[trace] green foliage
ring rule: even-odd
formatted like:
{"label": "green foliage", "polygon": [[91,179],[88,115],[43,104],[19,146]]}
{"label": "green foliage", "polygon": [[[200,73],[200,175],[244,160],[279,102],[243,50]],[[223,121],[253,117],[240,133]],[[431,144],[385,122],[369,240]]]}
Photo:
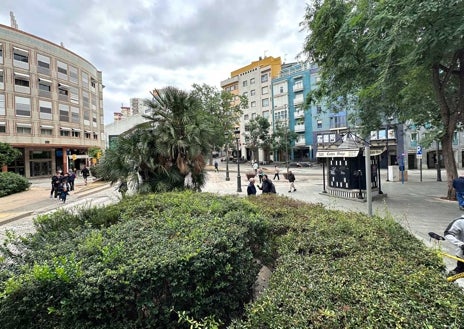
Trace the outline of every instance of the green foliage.
{"label": "green foliage", "polygon": [[0,172],[0,197],[3,197],[9,195],[27,190],[30,186],[30,182],[24,177],[18,174],[10,172]]}
{"label": "green foliage", "polygon": [[[0,312],[3,328],[282,328],[456,328],[460,326],[462,291],[458,286],[446,282],[442,260],[390,218],[369,217],[359,213],[327,210],[321,204],[308,204],[275,195],[245,198],[188,192],[129,196],[116,205],[72,212],[59,211],[36,219],[37,232],[23,239],[10,234],[0,250]],[[258,271],[257,258],[273,269],[268,288],[257,299],[252,301],[251,289]]]}
{"label": "green foliage", "polygon": [[19,150],[14,148],[9,144],[0,142],[0,170],[2,166],[7,165],[22,155],[22,154]]}
{"label": "green foliage", "polygon": [[[178,318],[171,310],[186,311],[183,318],[205,327],[219,323],[217,319],[225,323],[242,313],[244,303],[251,299],[251,288],[259,269],[253,253],[259,250],[261,243],[266,240],[266,220],[257,213],[258,209],[244,200],[231,197],[221,198],[208,194],[182,193],[169,193],[128,198],[116,206],[108,208],[110,215],[97,215],[106,212],[107,208],[94,209],[73,214],[62,210],[36,219],[37,232],[27,238],[8,241],[1,251],[5,259],[0,268],[3,280],[0,286],[0,315],[7,328],[20,328],[23,322],[27,328],[99,328],[128,327],[145,328],[151,327],[179,328]],[[200,323],[192,319],[203,319]]]}

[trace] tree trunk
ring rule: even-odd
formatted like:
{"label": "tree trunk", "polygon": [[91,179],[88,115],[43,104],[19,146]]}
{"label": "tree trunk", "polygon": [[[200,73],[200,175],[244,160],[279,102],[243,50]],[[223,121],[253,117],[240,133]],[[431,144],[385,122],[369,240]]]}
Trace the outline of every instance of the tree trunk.
{"label": "tree trunk", "polygon": [[[447,176],[447,183],[448,187],[447,194],[447,199],[452,200],[450,199],[455,199],[455,192],[452,186],[453,179],[457,177],[457,168],[454,156],[453,148],[452,143],[452,134],[446,133],[441,139],[443,159]],[[439,156],[437,151],[437,157]]]}

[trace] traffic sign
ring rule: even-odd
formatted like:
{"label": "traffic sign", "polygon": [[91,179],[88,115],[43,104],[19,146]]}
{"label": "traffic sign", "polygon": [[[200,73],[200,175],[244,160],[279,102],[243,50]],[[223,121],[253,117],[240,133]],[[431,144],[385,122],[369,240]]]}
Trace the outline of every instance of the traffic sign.
{"label": "traffic sign", "polygon": [[421,146],[417,146],[417,149],[416,154],[418,155],[422,155],[422,147]]}

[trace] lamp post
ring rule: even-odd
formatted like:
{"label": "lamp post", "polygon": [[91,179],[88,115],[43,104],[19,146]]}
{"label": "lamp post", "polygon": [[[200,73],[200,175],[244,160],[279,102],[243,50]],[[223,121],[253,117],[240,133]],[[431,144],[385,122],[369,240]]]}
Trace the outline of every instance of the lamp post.
{"label": "lamp post", "polygon": [[242,192],[241,185],[240,167],[239,158],[239,146],[240,132],[239,128],[236,128],[234,131],[235,136],[236,140],[237,159],[237,192]]}
{"label": "lamp post", "polygon": [[227,131],[225,134],[227,144],[226,145],[226,176],[225,180],[228,181],[230,181],[229,172],[229,141],[228,136],[229,138],[229,134]]}
{"label": "lamp post", "polygon": [[387,166],[387,173],[386,180],[388,183],[389,179],[389,147],[388,143],[389,139],[389,119],[387,119],[386,134],[386,148]]}

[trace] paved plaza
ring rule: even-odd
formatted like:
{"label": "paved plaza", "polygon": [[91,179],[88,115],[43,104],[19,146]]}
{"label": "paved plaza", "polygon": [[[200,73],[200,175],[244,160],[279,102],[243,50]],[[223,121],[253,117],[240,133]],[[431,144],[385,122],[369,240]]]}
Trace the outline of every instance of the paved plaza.
{"label": "paved plaza", "polygon": [[[408,181],[386,181],[387,170],[382,170],[381,190],[384,194],[382,198],[374,198],[372,205],[372,211],[374,215],[391,216],[404,227],[427,245],[431,245],[427,232],[434,231],[442,235],[448,223],[453,219],[461,216],[457,202],[445,199],[447,188],[446,173],[442,169],[441,174],[442,181],[437,181],[437,170],[424,169],[422,173],[422,182],[420,170],[408,170]],[[49,198],[50,192],[50,179],[32,179],[31,188],[27,191],[6,197],[0,198],[0,236],[7,229],[13,230],[30,229],[33,217],[39,214],[46,213],[63,207],[67,208],[86,205],[94,205],[117,202],[119,196],[114,187],[105,182],[95,181],[85,186],[80,178],[76,181],[76,188],[69,197],[65,205],[57,200]],[[317,166],[310,168],[291,168],[296,177],[296,192],[288,193],[289,183],[282,176],[286,168],[281,168],[280,180],[273,180],[278,194],[307,202],[321,203],[330,209],[368,213],[368,203],[357,200],[350,200],[334,197],[322,192],[324,188],[322,177],[322,167]],[[251,170],[250,166],[246,164],[241,165],[240,183],[242,192],[237,192],[237,169],[236,164],[229,164],[229,174],[230,180],[226,181],[225,164],[221,163],[219,167],[219,172],[215,172],[213,166],[208,171],[207,184],[202,191],[220,194],[237,194],[245,197],[247,183],[245,173]],[[442,246],[445,251],[454,253],[454,248],[448,242],[444,242]],[[274,175],[273,166],[265,166],[264,171],[272,179]],[[450,267],[454,265],[454,261],[449,263]]]}

